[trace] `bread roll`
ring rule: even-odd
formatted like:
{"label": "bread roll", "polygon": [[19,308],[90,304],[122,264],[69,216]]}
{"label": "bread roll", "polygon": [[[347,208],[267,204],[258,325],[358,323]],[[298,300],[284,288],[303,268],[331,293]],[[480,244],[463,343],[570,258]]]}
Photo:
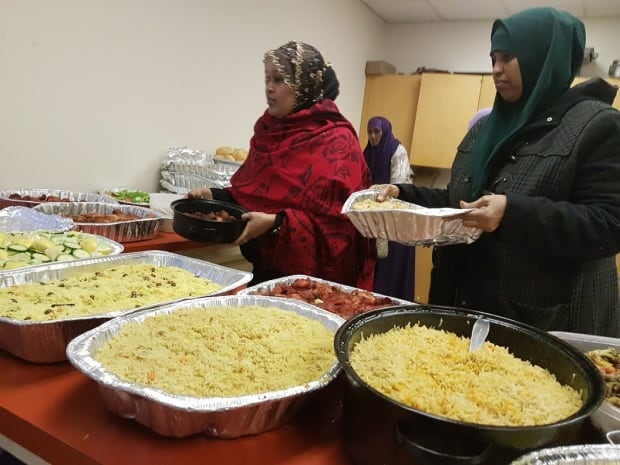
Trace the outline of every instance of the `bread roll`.
{"label": "bread roll", "polygon": [[216,149],[216,155],[232,155],[233,151],[232,147],[228,146],[221,146]]}
{"label": "bread roll", "polygon": [[236,161],[242,162],[246,160],[248,154],[247,150],[238,148],[233,151],[232,155]]}

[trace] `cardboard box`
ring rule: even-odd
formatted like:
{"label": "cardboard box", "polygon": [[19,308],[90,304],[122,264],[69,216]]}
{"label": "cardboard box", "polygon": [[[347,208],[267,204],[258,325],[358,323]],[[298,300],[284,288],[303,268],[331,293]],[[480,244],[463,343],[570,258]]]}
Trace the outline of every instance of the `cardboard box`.
{"label": "cardboard box", "polygon": [[373,75],[392,74],[396,74],[396,68],[388,62],[382,61],[366,61],[365,74],[368,75]]}

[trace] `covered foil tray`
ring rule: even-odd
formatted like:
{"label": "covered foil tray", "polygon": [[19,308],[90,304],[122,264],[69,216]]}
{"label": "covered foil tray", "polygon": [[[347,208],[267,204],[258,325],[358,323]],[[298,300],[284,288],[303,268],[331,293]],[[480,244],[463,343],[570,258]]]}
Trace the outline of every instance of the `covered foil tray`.
{"label": "covered foil tray", "polygon": [[454,217],[469,211],[464,209],[442,208],[428,208],[398,200],[403,205],[402,209],[391,208],[360,210],[354,209],[353,205],[357,202],[365,200],[375,200],[378,192],[372,188],[352,193],[343,206],[342,211],[364,237],[378,239],[385,239],[407,245],[414,246],[437,246],[463,243],[468,244],[473,242],[481,236],[482,230],[463,226],[462,220]]}
{"label": "covered foil tray", "polygon": [[251,306],[274,307],[293,312],[320,322],[330,331],[335,333],[344,320],[338,316],[302,302],[286,299],[236,295],[232,296],[194,299],[134,313],[110,321],[75,338],[67,347],[67,357],[76,368],[97,382],[104,403],[109,410],[125,418],[132,418],[163,436],[184,437],[195,434],[221,438],[233,438],[260,433],[277,427],[287,422],[312,393],[327,386],[341,371],[335,356],[333,365],[321,378],[306,384],[281,390],[235,397],[199,397],[168,394],[162,390],[124,381],[105,369],[94,357],[98,349],[117,334],[126,323],[139,322],[152,316],[173,313],[178,310],[189,309],[199,310],[212,307],[231,306]]}
{"label": "covered foil tray", "polygon": [[71,202],[105,202],[118,204],[117,201],[106,196],[96,193],[75,192],[57,189],[16,189],[10,190],[0,191],[0,208],[4,208],[10,206],[17,206],[32,207],[45,202],[41,201],[33,201],[8,198],[13,194],[17,194],[23,197],[26,196],[38,198],[52,196],[62,199],[67,199]]}
{"label": "covered foil tray", "polygon": [[583,445],[562,446],[543,449],[526,454],[519,458],[511,462],[511,465],[611,465],[616,465],[620,464],[620,447],[606,444],[587,444]]}
{"label": "covered foil tray", "polygon": [[[283,285],[291,286],[297,279],[309,279],[317,283],[325,284],[329,286],[334,286],[345,292],[350,293],[357,291],[362,291],[361,289],[322,279],[306,275],[292,275],[267,281],[243,289],[238,292],[239,295],[254,295],[260,292],[271,292],[276,286]],[[394,306],[399,305],[411,305],[413,302],[393,297],[380,294],[375,292],[371,292],[372,295],[381,298],[387,298],[392,300]],[[349,318],[354,315],[344,315],[342,314],[338,316],[345,318]],[[374,308],[382,308],[390,305],[381,305],[381,307],[378,306]],[[320,308],[322,308],[317,305],[310,303]],[[354,314],[362,313],[361,311]],[[369,309],[365,311],[371,311]]]}
{"label": "covered foil tray", "polygon": [[[61,279],[83,272],[90,272],[118,265],[129,264],[152,264],[162,266],[173,266],[181,268],[219,284],[224,287],[208,295],[220,295],[231,293],[251,280],[252,273],[236,270],[201,260],[163,251],[149,251],[122,254],[111,256],[65,262],[58,262],[0,273],[0,288],[29,283]],[[51,363],[66,360],[66,346],[74,337],[110,319],[142,309],[155,307],[155,305],[122,311],[111,308],[109,313],[41,322],[18,320],[0,317],[0,348],[22,359],[37,363]]]}
{"label": "covered foil tray", "polygon": [[23,231],[23,232],[40,230],[57,231],[69,231],[75,229],[75,224],[72,220],[56,215],[50,215],[36,211],[29,207],[17,206],[10,206],[0,210],[0,231],[5,232],[16,232]]}
{"label": "covered foil tray", "polygon": [[125,205],[118,203],[86,202],[72,202],[66,203],[61,202],[57,203],[43,203],[33,207],[35,211],[66,217],[73,215],[92,213],[107,214],[118,212],[135,215],[139,219],[106,223],[89,223],[75,222],[77,230],[88,233],[104,236],[121,243],[152,239],[158,235],[160,226],[164,219],[159,212],[143,207],[131,205]]}

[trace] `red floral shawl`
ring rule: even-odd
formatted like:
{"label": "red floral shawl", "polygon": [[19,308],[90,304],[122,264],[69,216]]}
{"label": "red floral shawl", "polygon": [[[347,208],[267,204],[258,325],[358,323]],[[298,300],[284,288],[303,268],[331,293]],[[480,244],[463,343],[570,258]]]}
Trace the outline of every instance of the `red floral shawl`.
{"label": "red floral shawl", "polygon": [[370,187],[371,179],[355,130],[339,111],[335,103],[327,98],[320,102],[281,119],[275,118],[266,112],[256,121],[248,158],[232,177],[229,192],[241,206],[249,210],[270,213],[283,212],[285,216],[282,228],[277,234],[266,234],[257,239],[261,261],[283,276],[294,274],[304,274],[361,288],[372,290],[374,262],[370,241],[361,236],[341,210],[346,199],[352,192]]}

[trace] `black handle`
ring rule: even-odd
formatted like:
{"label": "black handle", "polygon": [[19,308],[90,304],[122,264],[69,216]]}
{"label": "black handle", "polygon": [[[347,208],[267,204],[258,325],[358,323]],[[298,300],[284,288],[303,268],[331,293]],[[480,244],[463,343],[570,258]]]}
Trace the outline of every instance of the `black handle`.
{"label": "black handle", "polygon": [[403,419],[398,419],[395,426],[396,440],[406,451],[426,465],[481,465],[488,457],[492,447],[491,443],[467,439],[451,435],[440,427],[436,428],[418,427]]}

